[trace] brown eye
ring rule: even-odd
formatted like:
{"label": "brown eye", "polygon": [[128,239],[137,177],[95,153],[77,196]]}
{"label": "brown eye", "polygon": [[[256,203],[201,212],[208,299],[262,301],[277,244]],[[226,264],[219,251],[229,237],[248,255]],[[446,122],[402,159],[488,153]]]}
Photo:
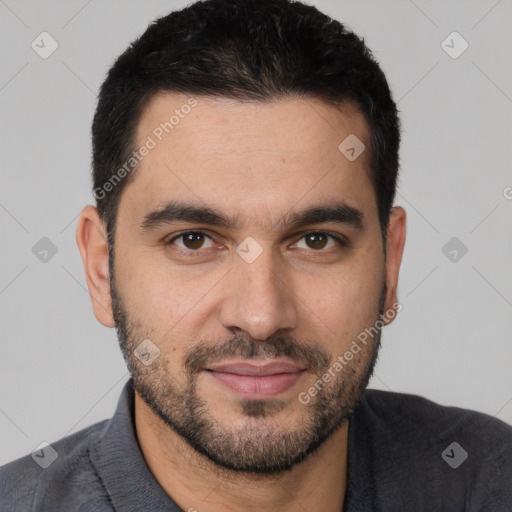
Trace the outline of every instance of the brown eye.
{"label": "brown eye", "polygon": [[[176,244],[179,249],[186,250],[194,252],[200,249],[205,249],[204,244],[208,241],[212,242],[211,238],[207,235],[201,232],[189,231],[178,235],[171,239],[168,243],[170,245]],[[177,241],[181,241],[181,243],[176,243]]]}
{"label": "brown eye", "polygon": [[198,233],[189,233],[185,235],[183,235],[183,241],[185,246],[190,249],[199,249],[202,245],[204,241],[204,237],[202,234]]}
{"label": "brown eye", "polygon": [[309,234],[305,236],[305,239],[307,244],[310,248],[317,249],[323,249],[327,243],[327,237],[328,236],[323,233],[312,233],[314,234]]}
{"label": "brown eye", "polygon": [[329,233],[321,231],[316,232],[311,232],[307,233],[300,238],[300,243],[304,240],[305,247],[301,247],[297,245],[297,247],[301,248],[312,249],[315,251],[322,252],[323,249],[329,249],[337,245],[341,247],[347,247],[347,243],[339,236],[335,236]]}

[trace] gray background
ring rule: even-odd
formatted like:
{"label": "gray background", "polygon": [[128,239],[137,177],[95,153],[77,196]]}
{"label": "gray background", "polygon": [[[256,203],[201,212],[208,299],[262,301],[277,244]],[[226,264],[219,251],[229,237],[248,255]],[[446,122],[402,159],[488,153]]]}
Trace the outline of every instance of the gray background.
{"label": "gray background", "polygon": [[[512,235],[512,184],[511,159],[512,68],[510,64],[512,8],[511,0],[421,1],[362,1],[328,0],[308,2],[343,22],[364,37],[386,73],[403,119],[402,174],[396,202],[408,211],[408,234],[398,294],[404,307],[394,324],[384,330],[382,350],[371,387],[423,395],[440,403],[480,410],[512,424]],[[114,59],[156,17],[187,4],[181,1],[46,1],[0,0],[0,31],[2,35],[0,78],[1,131],[0,218],[2,246],[0,265],[0,319],[2,330],[0,365],[0,464],[31,452],[41,441],[51,442],[112,415],[120,391],[128,376],[114,330],[101,326],[93,315],[75,237],[77,217],[84,204],[94,203],[90,188],[90,128],[98,89]],[[48,59],[41,58],[30,46],[43,30],[49,32],[60,46]],[[441,43],[456,30],[470,46],[456,59],[448,55]],[[58,252],[44,263],[31,250],[42,237],[50,238]],[[452,237],[457,237],[469,250],[454,263],[441,250]],[[452,35],[445,43],[457,54],[463,46]]]}

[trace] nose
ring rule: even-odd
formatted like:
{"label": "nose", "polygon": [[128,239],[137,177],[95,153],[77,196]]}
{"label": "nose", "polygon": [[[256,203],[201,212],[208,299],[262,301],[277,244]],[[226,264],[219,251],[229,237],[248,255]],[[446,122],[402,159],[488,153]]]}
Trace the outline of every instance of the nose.
{"label": "nose", "polygon": [[276,262],[270,248],[265,247],[260,255],[253,261],[249,263],[237,255],[235,263],[236,267],[230,274],[228,284],[220,312],[220,321],[225,328],[234,332],[243,330],[254,339],[264,341],[279,330],[292,329],[296,327],[298,322],[297,305],[297,298],[293,291],[293,284],[290,277],[286,272],[285,266]]}

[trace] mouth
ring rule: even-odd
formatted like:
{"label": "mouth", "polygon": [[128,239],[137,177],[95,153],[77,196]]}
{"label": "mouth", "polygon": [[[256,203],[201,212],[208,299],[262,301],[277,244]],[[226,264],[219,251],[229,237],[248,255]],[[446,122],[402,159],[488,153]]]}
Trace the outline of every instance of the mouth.
{"label": "mouth", "polygon": [[213,379],[229,390],[246,399],[259,399],[276,397],[292,387],[307,373],[306,367],[284,361],[277,361],[258,364],[238,361],[213,365],[206,369],[207,374]]}

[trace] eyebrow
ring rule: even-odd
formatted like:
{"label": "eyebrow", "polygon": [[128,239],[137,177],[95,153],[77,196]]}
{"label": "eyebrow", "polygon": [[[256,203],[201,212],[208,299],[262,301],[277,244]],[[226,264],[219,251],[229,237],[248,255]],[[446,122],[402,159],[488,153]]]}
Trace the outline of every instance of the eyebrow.
{"label": "eyebrow", "polygon": [[[195,223],[237,230],[241,227],[239,215],[231,217],[214,208],[208,206],[198,205],[172,200],[161,208],[147,213],[144,217],[141,228],[143,234],[154,230],[159,227],[177,222]],[[284,219],[280,220],[273,229],[278,229],[284,226],[293,229],[313,224],[330,222],[352,227],[360,231],[364,231],[366,227],[366,219],[362,211],[343,202],[330,201],[318,205],[314,205],[305,209],[287,214]]]}

